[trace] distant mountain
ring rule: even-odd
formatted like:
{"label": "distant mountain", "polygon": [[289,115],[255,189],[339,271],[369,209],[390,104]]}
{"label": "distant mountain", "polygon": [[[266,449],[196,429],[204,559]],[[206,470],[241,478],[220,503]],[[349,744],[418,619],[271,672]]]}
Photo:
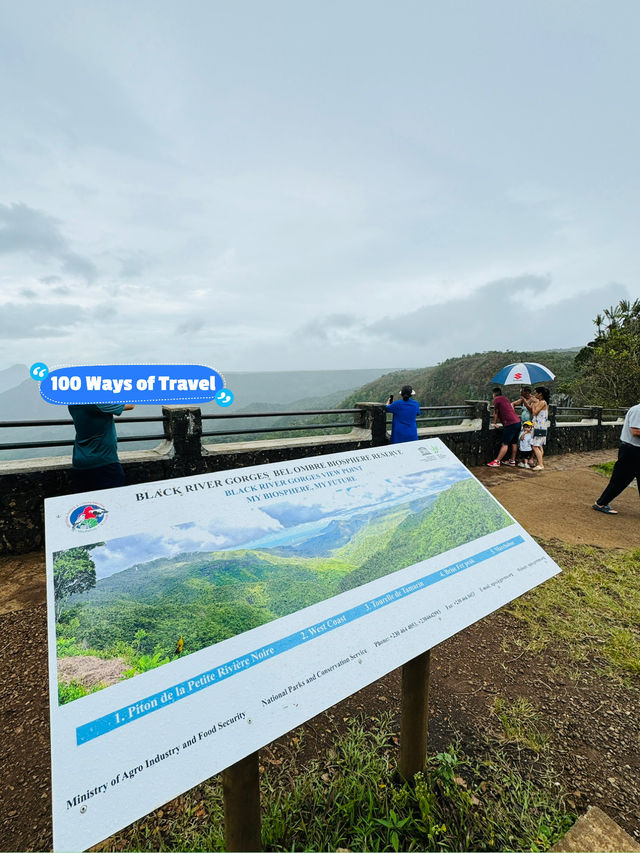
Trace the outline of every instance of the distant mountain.
{"label": "distant mountain", "polygon": [[[214,401],[201,407],[203,414],[227,414],[248,411],[274,411],[274,414],[292,409],[300,410],[337,407],[340,401],[354,389],[382,374],[382,369],[300,371],[253,373],[227,373],[224,378],[234,394],[233,410],[223,410]],[[29,377],[26,367],[17,365],[0,373],[0,381],[6,376],[4,391],[0,382],[0,419],[8,421],[21,420],[62,420],[70,418],[66,406],[55,406],[44,401],[39,394],[39,384]],[[0,443],[41,441],[63,439],[72,440],[74,436],[73,426],[63,427],[33,427],[7,428],[0,430]],[[71,454],[69,447],[51,447],[0,452],[0,460]],[[276,425],[274,420],[208,421],[205,430],[221,430],[259,428]],[[118,433],[122,436],[153,434],[161,431],[161,424],[127,423],[127,414],[118,421]],[[139,406],[131,413],[137,417],[158,417],[162,414],[160,405]],[[142,444],[128,445],[123,449],[143,449],[153,447],[158,441],[152,441]]]}
{"label": "distant mountain", "polygon": [[[385,373],[387,369],[355,369],[316,371],[251,372],[224,372],[227,386],[234,392],[234,410],[249,406],[255,407],[255,411],[259,410],[257,406],[271,404],[288,406],[295,401],[315,400],[345,389],[354,389],[375,379]],[[212,410],[221,411],[216,403],[207,405]]]}
{"label": "distant mountain", "polygon": [[0,371],[0,394],[22,383],[29,375],[26,365],[19,365],[17,364]]}
{"label": "distant mountain", "polygon": [[55,406],[46,402],[40,395],[40,384],[32,379],[27,375],[27,379],[23,378],[18,384],[11,386],[0,393],[0,408],[3,420],[30,420],[57,419],[69,417],[66,408]]}
{"label": "distant mountain", "polygon": [[[359,401],[385,402],[390,392],[397,398],[402,384],[411,384],[416,392],[416,399],[424,406],[460,405],[469,399],[490,401],[493,384],[490,380],[504,365],[521,361],[542,363],[556,374],[556,381],[548,384],[552,392],[562,392],[563,386],[574,378],[574,360],[579,348],[567,350],[549,350],[530,352],[492,351],[472,354],[449,359],[434,367],[398,371],[387,374],[365,385],[357,391],[347,396],[341,403],[341,407],[349,408]],[[516,396],[520,386],[506,386],[507,396]]]}
{"label": "distant mountain", "polygon": [[[337,402],[352,390],[372,381],[383,373],[383,369],[357,370],[304,371],[252,373],[225,373],[226,384],[234,393],[234,412],[250,410],[259,411],[262,406],[277,412],[290,408],[293,401],[305,408],[312,408],[317,404],[325,405],[329,400]],[[41,398],[38,383],[29,377],[26,367],[18,365],[0,372],[0,408],[6,420],[55,419],[69,417],[65,406],[55,406],[46,402]],[[140,406],[140,413],[136,408],[136,414],[161,415],[161,406]],[[220,414],[222,409],[214,402],[202,405],[203,412]]]}

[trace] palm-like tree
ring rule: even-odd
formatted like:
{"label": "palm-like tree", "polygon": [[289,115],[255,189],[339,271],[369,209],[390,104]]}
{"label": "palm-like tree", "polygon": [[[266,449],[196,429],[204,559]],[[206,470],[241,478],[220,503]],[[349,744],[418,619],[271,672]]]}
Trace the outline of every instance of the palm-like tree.
{"label": "palm-like tree", "polygon": [[593,323],[597,326],[598,336],[602,335],[601,334],[601,328],[604,322],[602,314],[598,313]]}

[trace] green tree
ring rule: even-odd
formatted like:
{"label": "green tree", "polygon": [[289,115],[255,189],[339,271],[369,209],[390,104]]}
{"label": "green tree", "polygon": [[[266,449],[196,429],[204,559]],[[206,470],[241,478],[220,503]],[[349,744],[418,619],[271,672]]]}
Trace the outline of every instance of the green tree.
{"label": "green tree", "polygon": [[59,617],[64,600],[71,595],[83,592],[94,587],[96,583],[96,572],[95,565],[88,552],[88,548],[80,546],[56,553],[54,557],[54,588],[56,621]]}
{"label": "green tree", "polygon": [[580,351],[575,359],[577,378],[570,386],[575,402],[582,405],[590,403],[607,407],[623,407],[637,404],[640,398],[640,300],[636,299],[632,304],[629,300],[622,300],[615,306],[606,309],[593,320],[598,332],[596,338]]}

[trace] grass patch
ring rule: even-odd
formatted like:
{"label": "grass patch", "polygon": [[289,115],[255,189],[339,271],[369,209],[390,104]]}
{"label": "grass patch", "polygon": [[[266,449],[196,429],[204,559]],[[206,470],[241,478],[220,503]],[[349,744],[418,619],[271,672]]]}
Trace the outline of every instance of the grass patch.
{"label": "grass patch", "polygon": [[555,543],[540,543],[562,568],[562,573],[532,590],[511,604],[508,610],[528,628],[526,647],[530,650],[538,651],[548,646],[561,644],[569,659],[575,661],[591,660],[600,670],[610,675],[626,678],[640,674],[640,627],[638,623],[640,608],[640,549],[623,553],[586,546],[571,546]]}
{"label": "grass patch", "polygon": [[58,703],[62,705],[88,695],[102,689],[105,685],[100,684],[89,688],[82,684],[76,680],[72,680],[70,683],[58,682]]}
{"label": "grass patch", "polygon": [[594,470],[603,475],[609,478],[612,474],[615,463],[616,460],[592,466]]}
{"label": "grass patch", "polygon": [[[301,763],[303,729],[293,739],[297,748],[286,761],[278,760],[262,773],[263,844],[265,850],[334,850],[341,848],[364,851],[475,850],[546,851],[572,824],[577,816],[568,810],[544,756],[521,766],[496,743],[484,742],[480,757],[470,758],[457,744],[430,759],[425,772],[416,776],[412,784],[392,782],[397,756],[391,720],[387,718],[367,721],[372,728],[364,729],[362,721],[350,721],[347,731],[324,757]],[[224,850],[220,780],[213,780],[147,818],[98,846],[100,850]]]}
{"label": "grass patch", "polygon": [[503,730],[503,738],[505,742],[521,745],[537,753],[541,752],[547,747],[549,738],[538,729],[538,721],[539,715],[530,702],[523,698],[510,702],[500,697],[496,697],[491,708],[491,713],[498,718]]}

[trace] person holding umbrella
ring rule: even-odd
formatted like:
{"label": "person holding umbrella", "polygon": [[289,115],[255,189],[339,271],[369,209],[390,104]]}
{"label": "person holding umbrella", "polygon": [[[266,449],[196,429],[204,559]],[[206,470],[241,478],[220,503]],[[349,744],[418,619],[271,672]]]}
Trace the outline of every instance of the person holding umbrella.
{"label": "person holding umbrella", "polygon": [[[546,431],[548,416],[548,404],[550,397],[548,389],[539,387],[535,393],[535,398],[526,399],[523,393],[517,402],[522,401],[526,411],[531,412],[534,425],[534,437],[531,442],[538,464],[531,470],[545,470],[542,464],[543,448],[546,442]],[[491,381],[505,385],[551,381],[555,380],[555,374],[542,364],[531,362],[521,362],[507,365],[494,376]],[[506,451],[501,451],[496,460],[488,464],[492,467],[498,467],[492,463],[500,464],[500,460]],[[528,420],[528,416],[521,419]]]}
{"label": "person holding umbrella", "polygon": [[531,387],[525,386],[521,388],[520,396],[511,402],[515,409],[516,406],[521,406],[521,420],[523,424],[529,420],[530,414],[525,404],[527,402],[531,401],[532,395]]}

